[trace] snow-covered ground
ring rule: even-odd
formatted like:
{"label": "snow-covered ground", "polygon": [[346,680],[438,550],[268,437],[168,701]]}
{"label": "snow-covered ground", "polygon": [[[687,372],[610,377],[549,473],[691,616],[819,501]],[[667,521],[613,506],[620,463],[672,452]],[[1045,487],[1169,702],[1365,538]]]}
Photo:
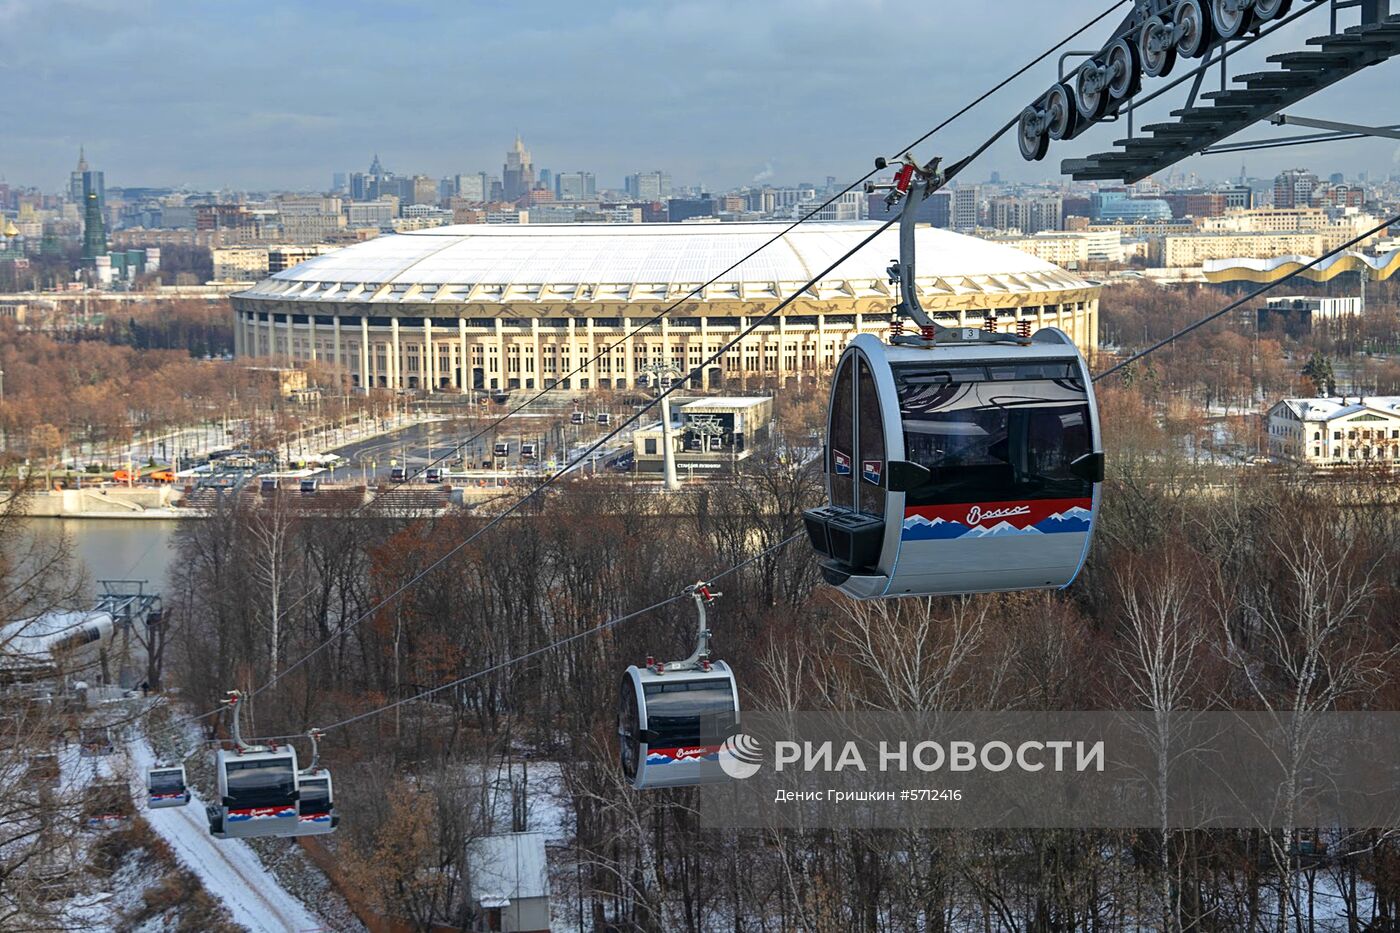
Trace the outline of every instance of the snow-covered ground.
{"label": "snow-covered ground", "polygon": [[[216,839],[209,834],[203,803],[196,794],[187,806],[143,812],[146,821],[172,848],[181,862],[198,876],[206,889],[226,905],[236,922],[252,931],[286,931],[294,933],[327,929],[299,900],[280,886],[245,842],[237,839]],[[144,739],[129,746],[137,782],[146,769],[155,764],[155,755]],[[144,787],[134,787],[138,799],[144,798]]]}

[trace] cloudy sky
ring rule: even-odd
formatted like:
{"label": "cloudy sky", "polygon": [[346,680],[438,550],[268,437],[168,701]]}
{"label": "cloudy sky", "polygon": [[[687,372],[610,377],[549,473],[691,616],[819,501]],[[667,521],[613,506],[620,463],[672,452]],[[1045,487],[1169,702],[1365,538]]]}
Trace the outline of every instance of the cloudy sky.
{"label": "cloudy sky", "polygon": [[[617,0],[502,2],[451,0],[0,0],[0,178],[49,190],[61,188],[81,143],[112,185],[321,189],[334,171],[365,170],[374,151],[397,173],[500,172],[503,154],[518,130],[533,151],[537,168],[596,171],[600,185],[619,186],[626,173],[663,167],[680,183],[725,188],[757,180],[788,181],[859,177],[875,155],[895,150],[1107,7],[1109,0],[1015,0],[915,3],[874,0]],[[1400,123],[1398,60],[1357,76],[1295,108],[1295,113],[1376,123]],[[1297,164],[1321,172],[1400,172],[1400,152],[1392,141],[1368,141],[1250,154],[1249,174],[1264,176]],[[998,129],[1055,78],[1048,61],[922,148],[956,158]],[[971,177],[1049,178],[1061,158],[1103,149],[1123,133],[1111,125],[1054,148],[1045,164],[1024,164],[1010,135],[987,153]],[[1305,37],[1326,28],[1321,10],[1270,43],[1269,53],[1303,47]],[[1195,159],[1186,166],[1210,178],[1238,175],[1238,155]],[[1097,46],[1116,24],[1117,13],[1075,44]],[[1179,107],[1184,89],[1161,102]]]}

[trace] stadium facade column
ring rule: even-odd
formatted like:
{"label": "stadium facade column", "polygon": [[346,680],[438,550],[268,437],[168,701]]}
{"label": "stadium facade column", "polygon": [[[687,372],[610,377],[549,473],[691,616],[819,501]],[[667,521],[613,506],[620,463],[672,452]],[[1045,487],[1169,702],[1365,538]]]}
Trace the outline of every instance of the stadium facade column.
{"label": "stadium facade column", "polygon": [[[700,355],[702,360],[708,358],[710,344],[709,340],[707,322],[708,315],[700,315],[699,320]],[[701,373],[700,386],[704,388],[711,387],[710,371],[714,365],[709,363]]]}
{"label": "stadium facade column", "polygon": [[234,354],[236,358],[244,356],[244,328],[245,322],[243,310],[235,309],[235,316],[234,339]]}
{"label": "stadium facade column", "polygon": [[397,316],[393,314],[390,318],[391,326],[391,350],[387,368],[389,388],[397,391],[400,387],[402,362],[400,355],[401,348],[399,330],[399,321]]}
{"label": "stadium facade column", "polygon": [[779,314],[777,318],[777,329],[778,355],[776,361],[777,373],[780,386],[785,377],[793,373],[787,367],[788,351],[790,344],[785,315]]}
{"label": "stadium facade column", "polygon": [[634,333],[628,319],[623,319],[624,328],[627,335],[625,341],[624,351],[625,355],[624,364],[624,377],[628,388],[636,385],[635,364]]}
{"label": "stadium facade column", "polygon": [[338,381],[345,381],[345,368],[342,352],[341,315],[337,314],[332,317],[333,325],[333,359],[338,375]]}
{"label": "stadium facade column", "polygon": [[[568,354],[565,361],[561,361],[561,374],[572,372],[583,361],[577,355],[576,330],[576,319],[572,316],[568,316],[567,321],[566,353]],[[570,391],[576,388],[577,376],[569,377],[567,387]]]}
{"label": "stadium facade column", "polygon": [[594,318],[590,315],[586,320],[586,334],[587,346],[585,350],[585,357],[588,361],[589,391],[596,390],[598,386],[598,377],[599,361],[594,350],[595,342]]}
{"label": "stadium facade column", "polygon": [[[739,364],[740,388],[747,388],[748,369],[747,356],[750,338],[745,337],[740,339],[735,348],[739,355]],[[738,320],[738,333],[743,335],[748,325],[747,315],[739,315]]]}
{"label": "stadium facade column", "polygon": [[469,369],[469,357],[466,330],[466,318],[459,315],[458,320],[458,330],[459,342],[458,346],[459,358],[459,365],[456,371],[456,388],[459,393],[465,393],[470,380]]}
{"label": "stadium facade column", "polygon": [[294,316],[290,310],[284,315],[285,337],[285,360],[288,365],[294,365],[295,361],[293,324]]}
{"label": "stadium facade column", "polygon": [[359,366],[360,372],[360,385],[366,392],[373,386],[370,371],[370,357],[368,319],[366,315],[360,314],[360,337],[359,346],[360,362]]}
{"label": "stadium facade column", "polygon": [[317,361],[317,326],[315,314],[307,314],[308,328],[308,336],[309,360],[313,363]]}
{"label": "stadium facade column", "polygon": [[540,350],[539,318],[531,317],[531,347],[532,357],[527,361],[522,361],[522,369],[532,374],[528,379],[522,371],[522,386],[533,389],[541,387],[543,369]]}
{"label": "stadium facade column", "polygon": [[496,379],[490,379],[489,374],[491,367],[487,366],[488,374],[489,388],[504,389],[507,384],[507,361],[504,346],[503,320],[498,316],[493,319],[494,325],[494,349],[495,357],[493,361],[498,375]]}
{"label": "stadium facade column", "polygon": [[433,325],[431,317],[425,316],[423,320],[424,339],[423,356],[423,379],[421,388],[430,393],[434,391],[436,380],[436,349],[433,342]]}

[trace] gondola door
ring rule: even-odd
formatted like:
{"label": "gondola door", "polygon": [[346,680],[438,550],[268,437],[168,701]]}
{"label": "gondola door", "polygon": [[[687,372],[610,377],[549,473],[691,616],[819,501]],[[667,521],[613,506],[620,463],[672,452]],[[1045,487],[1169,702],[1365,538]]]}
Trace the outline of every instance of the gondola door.
{"label": "gondola door", "polygon": [[[893,398],[893,386],[889,379],[887,366],[873,360],[857,342],[845,352],[833,383],[830,403],[825,467],[830,505],[807,513],[807,529],[815,547],[830,558],[822,567],[829,582],[839,586],[853,585],[852,577],[868,576],[871,585],[882,591],[899,546],[899,521],[887,522],[887,517],[900,515],[902,495],[889,491],[888,464],[902,455],[896,410],[893,430],[889,422],[891,405],[882,403],[882,394]],[[862,589],[851,595],[874,596],[881,593]]]}

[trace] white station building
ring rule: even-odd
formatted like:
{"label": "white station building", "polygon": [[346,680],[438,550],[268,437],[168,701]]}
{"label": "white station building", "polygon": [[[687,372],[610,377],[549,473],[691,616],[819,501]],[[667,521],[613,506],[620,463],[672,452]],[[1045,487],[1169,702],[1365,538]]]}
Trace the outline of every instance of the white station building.
{"label": "white station building", "polygon": [[1400,396],[1339,397],[1285,399],[1275,404],[1268,413],[1270,455],[1278,459],[1298,461],[1318,465],[1339,465],[1365,463],[1400,465]]}
{"label": "white station building", "polygon": [[[460,225],[381,237],[310,259],[233,296],[236,355],[249,362],[284,364],[318,362],[340,369],[348,386],[447,392],[549,388],[584,390],[635,387],[643,365],[661,360],[689,372],[728,341],[820,273],[819,281],[706,369],[702,387],[743,386],[749,381],[813,377],[831,369],[848,341],[861,332],[884,334],[897,297],[886,270],[898,252],[896,228],[889,229],[855,256],[823,273],[838,257],[876,229],[871,223],[813,223],[801,225],[745,260],[787,225],[761,224],[527,225]],[[981,328],[990,316],[999,330],[1013,330],[1018,321],[1063,328],[1085,353],[1093,352],[1097,339],[1099,286],[1019,250],[927,226],[917,231],[919,301],[946,323]],[[643,322],[679,302],[661,321],[643,327]],[[690,295],[716,273],[719,280]]]}

